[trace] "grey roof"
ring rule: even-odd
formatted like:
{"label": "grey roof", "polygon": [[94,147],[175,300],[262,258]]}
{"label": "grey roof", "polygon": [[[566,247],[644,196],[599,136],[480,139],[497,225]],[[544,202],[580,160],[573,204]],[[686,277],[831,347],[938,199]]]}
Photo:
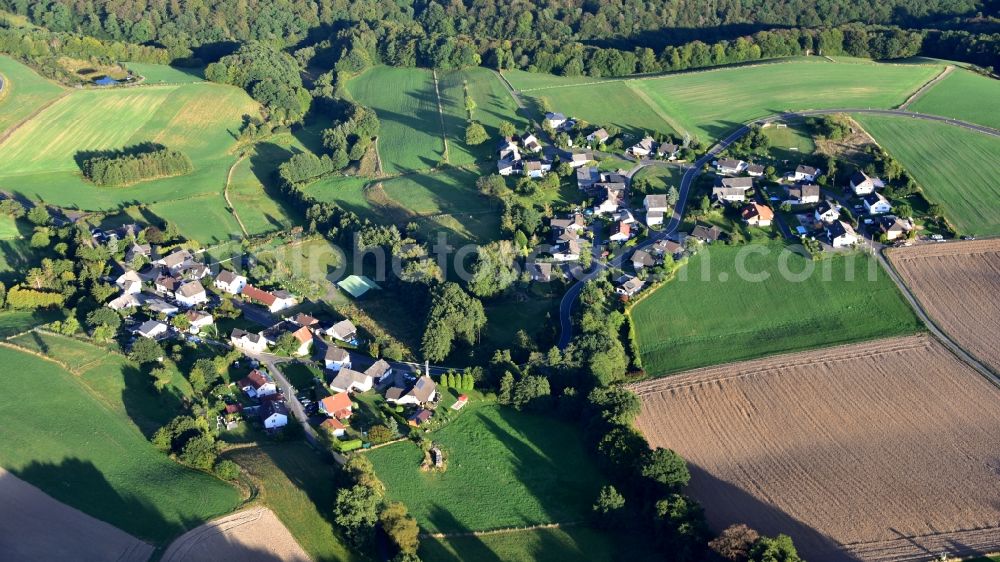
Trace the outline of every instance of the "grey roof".
{"label": "grey roof", "polygon": [[205,289],[199,281],[193,281],[183,285],[178,289],[177,293],[182,296],[187,297],[193,297],[201,293],[205,293]]}
{"label": "grey roof", "polygon": [[378,378],[382,376],[391,369],[391,365],[383,359],[380,359],[372,364],[369,368],[364,371],[364,374],[376,378]]}
{"label": "grey roof", "polygon": [[820,187],[815,184],[799,184],[801,185],[789,188],[789,196],[798,199],[803,199],[807,197],[818,197],[820,194]]}
{"label": "grey roof", "polygon": [[164,265],[167,267],[172,269],[178,267],[188,260],[192,258],[191,253],[184,249],[175,251],[162,259]]}
{"label": "grey roof", "polygon": [[874,205],[879,202],[882,201],[888,202],[888,200],[881,194],[877,192],[873,192],[864,197],[864,201],[870,206]]}
{"label": "grey roof", "polygon": [[836,209],[831,202],[827,200],[824,200],[819,203],[815,209],[815,212],[820,215],[824,214],[830,211],[836,211]]}
{"label": "grey roof", "polygon": [[817,168],[809,166],[804,165],[800,165],[795,169],[796,174],[816,175],[819,171]]}
{"label": "grey roof", "polygon": [[589,152],[583,152],[581,153],[574,153],[572,156],[572,161],[577,162],[585,162],[594,160],[593,153]]}
{"label": "grey roof", "polygon": [[644,203],[647,208],[667,208],[667,198],[665,194],[651,194],[645,196]]}
{"label": "grey roof", "polygon": [[424,375],[419,378],[407,394],[413,396],[421,403],[428,402],[436,390],[436,383],[428,376]]}
{"label": "grey roof", "polygon": [[828,225],[827,230],[830,235],[831,239],[844,235],[856,235],[854,229],[847,223],[838,220]]}
{"label": "grey roof", "polygon": [[716,185],[721,185],[721,187],[730,188],[748,189],[753,187],[753,179],[749,177],[737,177],[733,178],[721,178]]}
{"label": "grey roof", "polygon": [[545,118],[548,120],[564,120],[567,118],[564,114],[556,112],[550,112],[545,114]]}
{"label": "grey roof", "polygon": [[745,196],[746,188],[732,187],[714,187],[712,191],[712,195],[718,198],[740,197],[741,198]]}
{"label": "grey roof", "polygon": [[741,165],[742,161],[733,159],[730,159],[721,159],[717,161],[718,167],[723,168],[737,169]]}
{"label": "grey roof", "polygon": [[230,284],[236,281],[240,276],[237,274],[228,270],[222,270],[216,277],[216,281],[226,284]]}
{"label": "grey roof", "polygon": [[639,263],[646,266],[650,266],[655,264],[655,259],[649,253],[644,250],[638,250],[633,253],[632,258],[632,263]]}
{"label": "grey roof", "polygon": [[552,264],[548,262],[532,262],[528,264],[533,278],[547,280],[551,277],[552,269]]}
{"label": "grey roof", "polygon": [[393,386],[387,390],[385,396],[386,400],[397,400],[401,398],[406,393],[406,389],[398,386]]}
{"label": "grey roof", "polygon": [[349,353],[345,350],[339,347],[331,345],[332,346],[328,346],[325,355],[325,360],[336,361],[346,361],[349,357]]}
{"label": "grey roof", "polygon": [[352,335],[355,335],[357,330],[354,324],[349,320],[345,319],[334,324],[330,329],[333,334],[341,338],[346,338]]}
{"label": "grey roof", "polygon": [[765,170],[765,166],[758,164],[751,164],[747,166],[747,173],[755,173],[762,174]]}
{"label": "grey roof", "polygon": [[148,320],[139,326],[138,331],[141,333],[150,333],[154,329],[161,325],[166,326],[164,323],[158,321],[152,320]]}
{"label": "grey roof", "polygon": [[262,336],[259,334],[246,331],[238,328],[234,328],[231,333],[231,339],[240,339],[245,338],[250,341],[254,343],[258,343]]}
{"label": "grey roof", "polygon": [[347,388],[354,383],[366,383],[371,376],[361,372],[359,372],[349,368],[342,368],[337,374],[335,378],[331,381],[330,386],[334,388]]}
{"label": "grey roof", "polygon": [[657,153],[662,155],[675,153],[679,149],[678,145],[671,143],[661,143],[657,149]]}
{"label": "grey roof", "polygon": [[862,171],[858,170],[851,176],[850,180],[851,184],[856,186],[872,179],[868,176]]}
{"label": "grey roof", "polygon": [[717,240],[721,237],[722,233],[721,229],[717,226],[706,227],[702,225],[696,225],[692,231],[691,236],[702,240],[711,241]]}

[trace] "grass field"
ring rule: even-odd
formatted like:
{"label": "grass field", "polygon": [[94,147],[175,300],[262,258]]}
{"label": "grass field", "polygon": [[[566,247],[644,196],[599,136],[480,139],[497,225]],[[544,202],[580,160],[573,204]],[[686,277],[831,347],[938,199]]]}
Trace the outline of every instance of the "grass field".
{"label": "grass field", "polygon": [[909,119],[860,115],[855,117],[880,145],[901,162],[923,189],[928,200],[941,204],[945,215],[960,233],[978,235],[1000,235],[1000,185],[996,180],[1000,172],[1000,139],[948,125]]}
{"label": "grass field", "polygon": [[448,467],[445,473],[422,472],[419,467],[423,453],[411,442],[403,442],[368,452],[380,478],[386,484],[389,498],[404,502],[423,528],[432,532],[456,532],[552,522],[578,521],[587,517],[602,480],[595,467],[587,459],[579,432],[571,425],[546,417],[522,413],[490,404],[470,404],[456,419],[431,437],[448,454]]}
{"label": "grass field", "polygon": [[279,165],[290,157],[299,146],[291,135],[284,135],[272,141],[256,145],[250,155],[239,163],[234,169],[229,187],[229,199],[250,234],[258,234],[290,228],[298,223],[295,212],[283,205],[276,188],[271,181]]}
{"label": "grass field", "polygon": [[439,164],[443,157],[443,145],[441,124],[432,74],[429,70],[417,68],[398,68],[381,66],[372,69],[348,82],[347,90],[357,102],[375,110],[381,122],[378,143],[378,148],[384,170],[388,173],[394,173],[431,168]]}
{"label": "grass field", "polygon": [[8,240],[20,237],[20,230],[15,219],[13,217],[6,215],[2,215],[0,218],[0,240]]}
{"label": "grass field", "polygon": [[240,499],[235,489],[211,476],[185,468],[160,453],[118,412],[109,408],[81,381],[55,364],[9,348],[0,348],[0,361],[4,365],[3,380],[8,387],[18,389],[0,396],[0,422],[5,426],[4,445],[0,450],[0,465],[59,500],[135,535],[158,544],[208,519],[232,510]]}
{"label": "grass field", "polygon": [[34,111],[46,103],[56,99],[66,91],[56,84],[40,76],[26,66],[6,56],[0,56],[0,77],[3,83],[3,87],[0,91],[0,134],[27,117]]}
{"label": "grass field", "polygon": [[1000,81],[965,70],[957,69],[933,87],[908,108],[913,111],[924,113],[951,117],[1000,129]]}
{"label": "grass field", "polygon": [[526,96],[546,100],[551,109],[595,123],[612,123],[627,129],[670,131],[665,127],[664,115],[679,129],[687,130],[704,140],[720,138],[743,122],[785,110],[843,107],[892,107],[901,103],[914,91],[940,71],[941,65],[896,65],[857,61],[832,63],[816,57],[777,63],[669,75],[653,78],[616,81],[593,85],[557,85],[559,79],[552,77],[546,79],[550,85],[526,92]]}
{"label": "grass field", "polygon": [[569,527],[477,536],[454,537],[446,539],[423,538],[419,552],[421,559],[430,562],[450,562],[463,560],[521,562],[574,562],[580,560],[603,561],[615,560],[622,545],[616,545],[614,538],[585,527]]}
{"label": "grass field", "polygon": [[[480,67],[439,73],[439,82],[445,127],[449,144],[449,164],[460,165],[491,159],[499,134],[498,128],[501,121],[511,122],[521,129],[527,124],[526,120],[517,114],[516,104],[496,74],[491,70]],[[491,139],[479,146],[469,146],[464,141],[467,118],[464,87],[467,82],[470,95],[477,105],[472,114],[473,119],[483,124]]]}
{"label": "grass field", "polygon": [[334,482],[337,476],[334,468],[302,441],[267,445],[232,451],[226,455],[245,469],[260,487],[259,500],[272,510],[314,561],[344,561],[361,559],[340,540],[338,532],[333,525],[333,509],[337,489]]}
{"label": "grass field", "polygon": [[796,163],[810,157],[816,148],[814,141],[810,133],[800,124],[793,124],[779,127],[775,126],[767,127],[764,131],[770,141],[771,145],[768,155],[773,159],[780,162],[785,161]]}
{"label": "grass field", "polygon": [[187,68],[175,67],[167,65],[133,62],[129,62],[124,65],[129,69],[145,78],[143,84],[176,84],[201,82],[205,81],[203,68]]}
{"label": "grass field", "polygon": [[0,313],[0,338],[7,338],[36,326],[47,323],[62,317],[61,311],[53,310],[19,311],[11,310],[5,310]]}
{"label": "grass field", "polygon": [[[634,306],[630,313],[635,324],[644,368],[651,377],[697,367],[748,359],[772,354],[910,333],[920,330],[922,326],[884,271],[870,258],[860,253],[813,262],[791,252],[783,252],[780,245],[758,246],[729,246],[715,245],[696,254],[674,280],[663,285]],[[809,267],[815,267],[811,274],[805,275]]]}

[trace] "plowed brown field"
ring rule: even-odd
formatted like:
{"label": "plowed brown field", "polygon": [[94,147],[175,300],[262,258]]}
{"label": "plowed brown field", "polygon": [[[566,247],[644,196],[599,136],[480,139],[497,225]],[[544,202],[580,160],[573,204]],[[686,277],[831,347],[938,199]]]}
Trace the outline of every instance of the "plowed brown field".
{"label": "plowed brown field", "polygon": [[850,560],[892,561],[925,560],[941,552],[966,553],[997,550],[1000,545],[1000,391],[926,334],[843,346],[709,368],[635,385],[644,406],[636,424],[654,446],[672,447],[687,459],[693,472],[689,492],[704,504],[710,524],[717,531],[732,523],[744,522],[766,534],[785,532],[793,537],[802,555],[811,562]]}
{"label": "plowed brown field", "polygon": [[928,244],[890,250],[887,256],[933,321],[959,345],[993,370],[1000,373],[1000,239],[941,244]]}

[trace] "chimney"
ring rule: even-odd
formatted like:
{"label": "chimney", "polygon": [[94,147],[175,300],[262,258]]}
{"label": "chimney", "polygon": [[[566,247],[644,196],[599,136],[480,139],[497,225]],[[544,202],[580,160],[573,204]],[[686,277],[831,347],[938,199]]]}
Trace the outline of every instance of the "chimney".
{"label": "chimney", "polygon": [[429,360],[425,359],[425,376],[429,376]]}

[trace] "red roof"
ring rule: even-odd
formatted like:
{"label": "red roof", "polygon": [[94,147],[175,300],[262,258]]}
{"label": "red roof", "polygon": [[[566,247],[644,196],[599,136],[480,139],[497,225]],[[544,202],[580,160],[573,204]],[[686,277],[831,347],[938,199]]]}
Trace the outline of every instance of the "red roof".
{"label": "red roof", "polygon": [[320,406],[322,410],[330,414],[337,413],[345,409],[351,410],[350,409],[352,405],[350,397],[347,392],[340,392],[324,398],[320,402]]}
{"label": "red roof", "polygon": [[227,414],[232,414],[237,413],[242,411],[242,405],[238,404],[228,404],[224,407]]}
{"label": "red roof", "polygon": [[243,388],[250,386],[256,390],[268,382],[269,382],[267,378],[261,371],[255,369],[239,382],[240,387]]}
{"label": "red roof", "polygon": [[277,300],[277,297],[269,292],[257,288],[251,285],[248,285],[244,287],[242,294],[251,299],[260,302],[269,307]]}
{"label": "red roof", "polygon": [[336,419],[328,418],[321,423],[320,426],[321,427],[328,430],[332,432],[347,429],[341,422]]}
{"label": "red roof", "polygon": [[304,344],[313,340],[312,334],[307,327],[303,326],[293,332],[293,334],[299,342]]}
{"label": "red roof", "polygon": [[464,394],[462,394],[458,396],[458,401],[466,401],[468,400],[468,396]]}
{"label": "red roof", "polygon": [[618,233],[625,235],[630,235],[630,224],[620,221],[617,226]]}
{"label": "red roof", "polygon": [[774,217],[774,213],[772,209],[768,207],[751,201],[742,211],[742,217],[745,221],[756,217],[760,220],[764,220],[771,221]]}

